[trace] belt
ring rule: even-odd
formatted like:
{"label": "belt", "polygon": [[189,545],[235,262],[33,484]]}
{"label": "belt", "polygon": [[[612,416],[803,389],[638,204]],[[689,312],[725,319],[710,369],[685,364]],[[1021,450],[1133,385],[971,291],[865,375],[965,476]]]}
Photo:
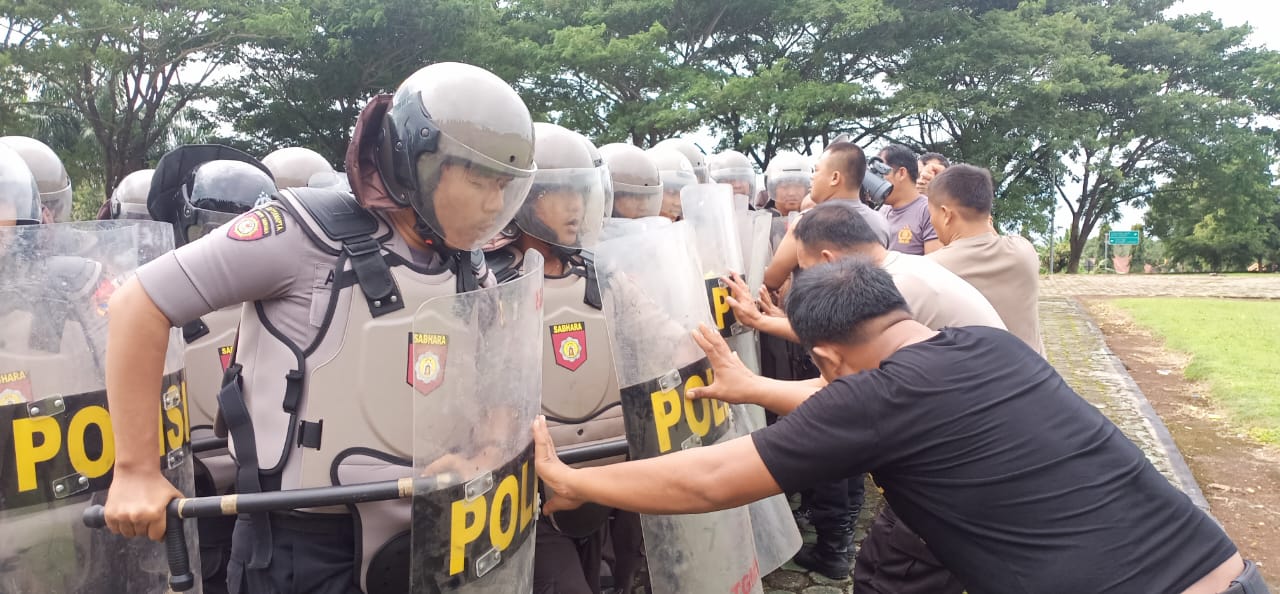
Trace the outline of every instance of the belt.
{"label": "belt", "polygon": [[296,511],[269,512],[271,527],[290,531],[303,533],[353,537],[355,533],[355,523],[352,515],[343,513],[315,513]]}

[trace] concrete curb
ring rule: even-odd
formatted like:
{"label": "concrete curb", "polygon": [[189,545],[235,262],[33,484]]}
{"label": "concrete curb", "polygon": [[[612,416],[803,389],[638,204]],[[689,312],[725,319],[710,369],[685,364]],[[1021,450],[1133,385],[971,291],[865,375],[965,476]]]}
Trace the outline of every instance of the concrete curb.
{"label": "concrete curb", "polygon": [[1120,358],[1110,349],[1100,328],[1092,317],[1076,298],[1068,298],[1069,302],[1094,335],[1103,348],[1110,363],[1127,388],[1127,393],[1143,416],[1144,421],[1162,448],[1180,488],[1192,501],[1195,505],[1210,514],[1210,506],[1204,494],[1167,428],[1136,382],[1129,374]]}

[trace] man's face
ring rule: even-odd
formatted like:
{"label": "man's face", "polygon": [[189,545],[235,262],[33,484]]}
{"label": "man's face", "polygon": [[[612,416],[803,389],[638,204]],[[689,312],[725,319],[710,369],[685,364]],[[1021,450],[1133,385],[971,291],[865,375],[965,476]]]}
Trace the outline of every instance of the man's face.
{"label": "man's face", "polygon": [[434,194],[434,204],[435,214],[447,243],[456,248],[464,249],[483,242],[495,232],[496,219],[504,210],[504,190],[512,178],[491,174],[478,168],[462,164],[449,163],[442,166],[440,179]]}
{"label": "man's face", "polygon": [[664,191],[662,205],[659,215],[674,221],[678,220],[682,214],[681,197],[678,189],[674,191]]}
{"label": "man's face", "polygon": [[533,207],[535,217],[550,229],[556,238],[556,244],[567,246],[580,246],[582,220],[585,209],[583,197],[577,192],[566,189],[545,192],[539,197]]}
{"label": "man's face", "polygon": [[829,154],[824,153],[817,163],[812,179],[812,186],[811,197],[815,204],[821,204],[833,196],[837,188],[833,183],[835,177],[834,172]]}
{"label": "man's face", "polygon": [[735,195],[742,195],[754,199],[753,191],[751,182],[745,179],[737,178],[727,180],[729,185],[732,187]]}
{"label": "man's face", "polygon": [[775,205],[777,209],[785,215],[800,209],[802,201],[808,190],[802,182],[789,180],[780,183],[776,188],[775,192]]}
{"label": "man's face", "polygon": [[[895,167],[890,165],[892,171],[884,178],[894,186],[894,193],[899,192],[906,188],[915,189],[915,181],[912,180],[908,171],[905,167]],[[886,159],[886,153],[882,151],[879,155],[880,159],[889,165]]]}
{"label": "man's face", "polygon": [[617,216],[621,218],[636,219],[645,216],[650,204],[651,197],[627,193],[615,192],[614,197],[613,208]]}

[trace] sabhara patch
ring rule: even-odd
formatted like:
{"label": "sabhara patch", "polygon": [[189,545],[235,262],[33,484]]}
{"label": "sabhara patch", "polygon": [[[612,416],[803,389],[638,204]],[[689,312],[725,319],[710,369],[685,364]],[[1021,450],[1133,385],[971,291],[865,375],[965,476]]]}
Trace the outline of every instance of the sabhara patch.
{"label": "sabhara patch", "polygon": [[247,212],[235,220],[230,226],[227,233],[230,239],[240,241],[253,241],[274,235],[282,233],[286,230],[284,215],[280,207],[276,205],[266,205]]}
{"label": "sabhara patch", "polygon": [[587,360],[587,343],[584,323],[580,321],[550,326],[554,359],[557,365],[572,372],[578,370]]}

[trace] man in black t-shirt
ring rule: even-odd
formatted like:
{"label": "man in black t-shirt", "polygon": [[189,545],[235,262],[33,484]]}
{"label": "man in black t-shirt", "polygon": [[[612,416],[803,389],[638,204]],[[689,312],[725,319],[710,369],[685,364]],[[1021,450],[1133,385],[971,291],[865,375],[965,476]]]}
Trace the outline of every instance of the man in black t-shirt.
{"label": "man in black t-shirt", "polygon": [[785,416],[774,425],[743,438],[651,459],[595,468],[571,469],[559,462],[542,419],[534,424],[538,474],[557,495],[545,504],[548,510],[568,509],[587,501],[648,514],[695,513],[738,506],[781,492],[866,471],[872,472],[898,516],[922,537],[938,557],[975,594],[995,592],[1266,592],[1253,564],[1246,564],[1222,529],[1155,470],[1143,454],[1112,423],[1070,389],[1048,363],[1008,332],[976,327],[930,330],[914,321],[888,275],[864,260],[845,259],[796,274],[786,308],[794,329],[830,384],[814,393],[822,381],[784,382],[753,376],[712,331],[703,328],[695,336],[713,361],[716,382],[691,396],[760,404]]}

